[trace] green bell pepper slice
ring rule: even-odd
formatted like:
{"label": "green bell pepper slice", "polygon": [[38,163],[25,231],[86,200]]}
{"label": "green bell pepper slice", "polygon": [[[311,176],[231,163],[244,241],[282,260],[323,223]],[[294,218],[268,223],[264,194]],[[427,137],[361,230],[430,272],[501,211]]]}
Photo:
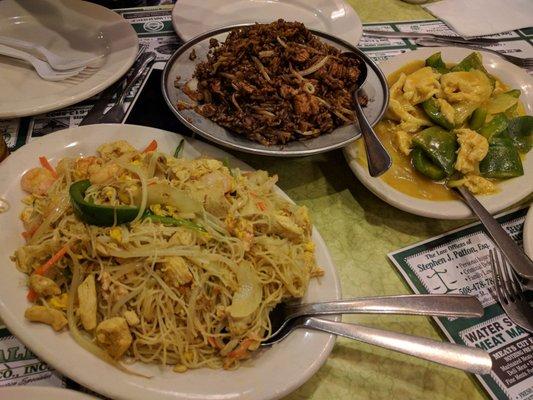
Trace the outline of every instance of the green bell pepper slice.
{"label": "green bell pepper slice", "polygon": [[[134,206],[112,206],[98,205],[85,200],[85,192],[91,185],[90,180],[82,180],[74,183],[69,187],[70,200],[76,215],[83,221],[89,224],[98,226],[107,227],[127,223],[133,221],[137,216],[140,209]],[[147,210],[142,216],[143,219],[148,218],[155,222],[170,226],[182,226],[204,232],[206,232],[205,228],[187,219],[176,218],[165,216],[159,216],[154,214]]]}
{"label": "green bell pepper slice", "polygon": [[456,152],[458,148],[458,144],[455,134],[447,131],[439,127],[433,126],[420,132],[413,137],[413,144],[421,149],[429,159],[446,173],[447,176],[451,175],[454,171],[454,166],[456,159]]}
{"label": "green bell pepper slice", "polygon": [[481,54],[478,52],[472,52],[460,62],[451,69],[452,72],[463,71],[469,71],[472,69],[480,70],[486,73],[487,72],[483,65],[482,60]]}
{"label": "green bell pepper slice", "polygon": [[485,124],[480,128],[478,129],[478,133],[482,135],[487,139],[490,144],[494,137],[498,136],[506,130],[508,126],[508,119],[505,114],[501,113],[495,115],[489,122]]}
{"label": "green bell pepper slice", "polygon": [[445,171],[443,169],[436,165],[427,157],[422,149],[416,146],[411,152],[411,157],[413,167],[418,171],[424,175],[432,180],[437,181],[444,179],[447,176]]}
{"label": "green bell pepper slice", "polygon": [[506,179],[523,175],[524,173],[523,168],[518,151],[514,146],[511,138],[505,133],[504,133],[494,137],[493,138],[486,156],[479,164],[479,168],[481,175],[487,178]]}
{"label": "green bell pepper slice", "polygon": [[483,65],[481,53],[477,52],[473,52],[463,59],[460,63],[456,65],[450,70],[451,72],[464,71],[469,71],[473,69],[482,71],[486,74],[489,79],[491,83],[492,88],[494,89],[496,82],[495,78],[491,75],[488,72]]}
{"label": "green bell pepper slice", "polygon": [[473,130],[477,130],[479,129],[484,125],[487,114],[487,109],[483,107],[480,107],[475,110],[474,111],[471,116],[469,122],[469,128]]}
{"label": "green bell pepper slice", "polygon": [[432,121],[437,124],[448,130],[454,129],[454,125],[453,121],[449,121],[444,115],[441,111],[438,103],[433,97],[421,103],[425,112]]}
{"label": "green bell pepper slice", "polygon": [[519,152],[526,153],[533,147],[533,116],[522,116],[515,118],[511,119],[508,123],[507,132],[515,147]]}
{"label": "green bell pepper slice", "polygon": [[149,211],[146,211],[143,215],[143,219],[147,218],[153,221],[161,224],[167,226],[174,226],[178,227],[181,226],[203,232],[207,232],[205,228],[189,220],[181,218],[177,218],[166,216],[161,216],[153,214]]}
{"label": "green bell pepper slice", "polygon": [[116,224],[121,224],[129,222],[135,219],[140,209],[132,206],[112,206],[98,205],[85,200],[85,192],[91,185],[90,180],[81,180],[72,184],[69,189],[70,200],[76,215],[83,221],[89,224],[99,226],[112,226]]}
{"label": "green bell pepper slice", "polygon": [[441,57],[441,52],[436,52],[438,53],[435,53],[425,60],[425,65],[431,67],[436,70],[440,73],[443,74],[449,72],[449,70],[446,66]]}

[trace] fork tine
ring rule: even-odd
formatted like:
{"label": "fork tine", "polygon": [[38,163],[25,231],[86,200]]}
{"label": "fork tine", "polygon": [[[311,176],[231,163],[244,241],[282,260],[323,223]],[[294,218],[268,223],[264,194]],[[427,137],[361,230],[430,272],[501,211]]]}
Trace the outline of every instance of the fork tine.
{"label": "fork tine", "polygon": [[522,289],[520,284],[516,275],[510,266],[510,265],[503,255],[502,259],[503,263],[503,265],[508,274],[509,278],[509,284],[512,288],[512,294],[514,298],[520,300],[522,297]]}
{"label": "fork tine", "polygon": [[502,292],[501,283],[501,278],[499,274],[499,265],[496,260],[494,256],[494,250],[489,250],[490,259],[494,281],[494,285],[496,290],[496,294],[499,301],[502,302],[506,299],[505,298]]}
{"label": "fork tine", "polygon": [[500,254],[496,253],[496,257],[501,261],[500,268],[501,273],[503,278],[503,288],[502,288],[506,295],[508,301],[513,302],[516,300],[516,292],[512,284],[512,279],[504,256]]}

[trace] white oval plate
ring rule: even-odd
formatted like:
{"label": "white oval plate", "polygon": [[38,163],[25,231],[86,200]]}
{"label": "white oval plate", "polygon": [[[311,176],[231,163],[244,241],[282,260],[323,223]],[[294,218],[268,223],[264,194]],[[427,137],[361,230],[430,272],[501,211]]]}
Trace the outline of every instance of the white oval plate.
{"label": "white oval plate", "polygon": [[49,0],[5,0],[0,2],[0,35],[26,40],[42,45],[61,56],[75,58],[81,54],[105,54],[102,65],[98,68],[84,71],[79,75],[63,81],[55,82],[42,80],[28,63],[0,55],[0,118],[12,118],[38,114],[62,108],[86,99],[100,92],[118,80],[132,66],[138,50],[138,38],[131,25],[115,12],[98,5],[78,0],[61,1]]}
{"label": "white oval plate", "polygon": [[172,21],[175,32],[186,42],[200,34],[225,26],[259,22],[264,23],[272,22],[280,18],[290,21],[298,21],[304,23],[306,27],[325,32],[342,39],[353,45],[357,45],[363,33],[363,28],[360,18],[351,6],[342,0],[311,0],[301,1],[279,0],[178,0],[175,5],[172,12]]}
{"label": "white oval plate", "polygon": [[[15,152],[0,164],[0,197],[6,199],[12,208],[0,215],[0,226],[9,228],[0,230],[0,263],[3,267],[0,282],[0,315],[12,333],[34,351],[39,357],[70,378],[94,391],[115,399],[141,400],[156,399],[160,400],[195,399],[209,400],[232,399],[276,399],[288,394],[309,379],[325,361],[333,346],[335,339],[333,335],[302,330],[296,331],[285,340],[271,348],[263,351],[236,371],[204,369],[192,370],[182,374],[172,372],[170,368],[164,368],[137,363],[131,368],[154,377],[149,379],[128,375],[83,350],[66,332],[57,334],[48,326],[26,322],[23,316],[27,306],[25,276],[18,271],[9,257],[23,242],[21,236],[22,226],[18,218],[22,208],[20,202],[24,194],[19,187],[20,176],[28,169],[38,165],[37,156],[46,155],[54,164],[62,157],[93,154],[101,143],[124,139],[138,148],[143,148],[153,139],[158,141],[159,149],[172,153],[183,136],[177,134],[143,126],[109,124],[85,126],[56,132],[31,142]],[[336,271],[324,242],[315,228],[313,236],[318,264],[326,271],[323,278],[312,280],[304,301],[321,301],[340,298],[340,287]],[[187,139],[183,156],[190,158],[206,155],[220,159],[229,158],[231,165],[248,170],[252,169],[223,151],[202,142]]]}
{"label": "white oval plate", "polygon": [[[473,215],[468,207],[460,200],[434,201],[416,198],[403,193],[386,184],[382,179],[370,177],[366,168],[357,162],[357,145],[353,143],[344,148],[344,153],[350,167],[360,181],[372,192],[386,202],[402,210],[426,217],[442,219],[459,219],[472,218]],[[533,150],[523,159],[524,175],[520,177],[507,180],[498,184],[500,191],[493,195],[477,196],[478,200],[492,213],[496,213],[514,204],[533,192]],[[488,71],[499,78],[510,87],[520,89],[522,93],[520,99],[523,104],[528,115],[533,115],[533,78],[528,75],[526,71],[504,60],[498,56],[490,53],[481,51],[484,65]],[[419,49],[399,55],[379,64],[383,72],[387,76],[409,62],[416,60],[423,60],[436,52],[441,51],[444,62],[458,62],[473,51],[472,50],[456,47],[433,47]]]}
{"label": "white oval plate", "polygon": [[531,205],[528,212],[524,223],[523,230],[523,245],[524,251],[529,258],[533,260],[533,205]]}
{"label": "white oval plate", "polygon": [[97,398],[81,392],[60,388],[36,386],[14,386],[10,387],[0,387],[0,398],[12,400],[28,400],[32,399],[47,400],[97,400]]}

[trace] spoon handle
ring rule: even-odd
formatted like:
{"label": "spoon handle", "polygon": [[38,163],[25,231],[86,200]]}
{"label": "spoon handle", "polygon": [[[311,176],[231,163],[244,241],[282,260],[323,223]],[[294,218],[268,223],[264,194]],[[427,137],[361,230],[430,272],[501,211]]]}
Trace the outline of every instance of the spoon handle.
{"label": "spoon handle", "polygon": [[429,339],[353,324],[331,321],[312,317],[305,319],[301,326],[312,329],[322,331],[360,341],[434,362],[451,367],[478,374],[489,374],[493,365],[489,354],[480,349],[450,343],[440,342]]}
{"label": "spoon handle", "polygon": [[364,114],[357,98],[357,93],[355,93],[354,98],[355,111],[360,129],[364,140],[369,173],[373,177],[377,177],[384,173],[391,167],[392,163],[391,157],[381,143],[373,129],[370,125]]}
{"label": "spoon handle", "polygon": [[501,226],[472,194],[469,190],[459,185],[456,189],[467,205],[477,216],[496,245],[500,249],[507,259],[512,268],[519,276],[528,289],[533,289],[533,263],[518,246],[509,235]]}
{"label": "spoon handle", "polygon": [[484,312],[482,305],[476,297],[465,295],[442,295],[426,294],[424,295],[410,295],[388,296],[348,299],[328,302],[287,305],[287,311],[291,318],[307,315],[321,315],[351,313],[401,314],[410,315],[425,315],[455,317],[481,317]]}

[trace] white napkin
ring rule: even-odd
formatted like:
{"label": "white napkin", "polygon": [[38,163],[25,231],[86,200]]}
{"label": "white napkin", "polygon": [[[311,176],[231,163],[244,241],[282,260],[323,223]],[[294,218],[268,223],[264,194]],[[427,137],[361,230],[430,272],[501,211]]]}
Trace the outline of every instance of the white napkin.
{"label": "white napkin", "polygon": [[460,35],[465,37],[489,35],[527,27],[533,26],[533,0],[443,0],[438,2],[422,5],[428,10],[437,17],[442,20]]}

